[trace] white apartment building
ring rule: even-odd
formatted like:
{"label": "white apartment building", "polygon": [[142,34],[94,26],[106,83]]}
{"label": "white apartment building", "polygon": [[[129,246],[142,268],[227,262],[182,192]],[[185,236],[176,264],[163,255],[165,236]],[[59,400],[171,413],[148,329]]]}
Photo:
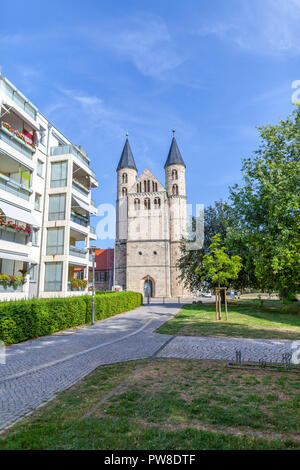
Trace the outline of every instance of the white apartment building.
{"label": "white apartment building", "polygon": [[33,104],[0,73],[0,300],[18,299],[37,297],[63,297],[73,295],[82,295],[89,288],[74,286],[74,279],[82,279],[88,281],[88,270],[92,266],[88,250],[91,240],[96,240],[95,230],[90,224],[90,216],[98,214],[90,191],[98,186],[96,175],[90,167],[90,161],[85,152],[71,142],[43,116]]}

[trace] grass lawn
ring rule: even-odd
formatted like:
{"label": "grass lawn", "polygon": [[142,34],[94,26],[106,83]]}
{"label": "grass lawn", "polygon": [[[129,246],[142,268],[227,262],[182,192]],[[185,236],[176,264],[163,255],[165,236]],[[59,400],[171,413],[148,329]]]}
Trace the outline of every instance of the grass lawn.
{"label": "grass lawn", "polygon": [[[1,435],[0,449],[103,449],[107,450],[122,449],[176,450],[201,449],[300,449],[300,374],[225,369],[223,362],[162,359],[136,361],[100,367],[69,389],[61,393],[51,402]],[[113,394],[109,393],[127,378],[126,383]],[[108,398],[103,404],[99,403],[104,397]]]}
{"label": "grass lawn", "polygon": [[[298,313],[289,313],[281,311],[282,304],[276,301],[270,301],[265,303],[265,307],[260,308],[258,302],[237,301],[229,304],[229,318],[227,322],[225,319],[225,313],[223,310],[222,321],[216,321],[216,312],[214,303],[206,303],[194,305],[190,304],[184,305],[181,311],[172,319],[160,327],[156,332],[174,335],[203,336],[241,337],[254,338],[285,339],[300,340],[300,309]],[[297,305],[292,309],[297,312]]]}

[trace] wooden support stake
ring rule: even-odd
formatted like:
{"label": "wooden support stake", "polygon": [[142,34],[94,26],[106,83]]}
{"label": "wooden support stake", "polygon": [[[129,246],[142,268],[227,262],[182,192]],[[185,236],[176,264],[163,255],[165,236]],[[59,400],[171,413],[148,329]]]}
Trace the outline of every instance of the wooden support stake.
{"label": "wooden support stake", "polygon": [[224,289],[225,297],[225,306],[226,320],[228,320],[228,316],[227,303],[227,289]]}

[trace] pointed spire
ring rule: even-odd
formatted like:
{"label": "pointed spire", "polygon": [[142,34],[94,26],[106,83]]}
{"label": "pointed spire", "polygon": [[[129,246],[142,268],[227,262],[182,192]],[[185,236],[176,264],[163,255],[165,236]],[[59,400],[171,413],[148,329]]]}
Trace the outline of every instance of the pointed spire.
{"label": "pointed spire", "polygon": [[126,139],[124,147],[122,153],[117,169],[117,171],[124,168],[132,168],[136,170],[137,172],[137,170],[134,159],[129,142],[128,137],[128,133],[126,133]]}
{"label": "pointed spire", "polygon": [[173,128],[172,133],[173,131],[173,136],[170,148],[166,162],[164,167],[166,168],[167,166],[175,164],[180,164],[186,166],[184,162],[177,144],[175,137],[175,131]]}

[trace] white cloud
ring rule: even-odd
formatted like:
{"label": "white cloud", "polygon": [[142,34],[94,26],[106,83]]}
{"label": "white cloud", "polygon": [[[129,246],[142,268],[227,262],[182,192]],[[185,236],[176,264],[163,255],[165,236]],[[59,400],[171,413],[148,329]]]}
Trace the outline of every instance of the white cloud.
{"label": "white cloud", "polygon": [[166,73],[174,69],[184,62],[185,56],[174,44],[174,39],[171,35],[166,25],[161,18],[147,15],[143,15],[132,18],[127,18],[120,22],[115,22],[98,29],[90,29],[83,32],[97,47],[103,47],[116,53],[119,57],[132,63],[142,74],[160,79],[164,78]]}
{"label": "white cloud", "polygon": [[248,3],[241,3],[234,13],[230,15],[230,19],[226,22],[226,18],[220,21],[213,22],[206,24],[202,24],[198,31],[199,35],[213,35],[219,37],[220,39],[229,41],[241,48],[261,54],[276,54],[281,53],[300,54],[300,30],[299,26],[300,16],[300,0],[253,0]]}

